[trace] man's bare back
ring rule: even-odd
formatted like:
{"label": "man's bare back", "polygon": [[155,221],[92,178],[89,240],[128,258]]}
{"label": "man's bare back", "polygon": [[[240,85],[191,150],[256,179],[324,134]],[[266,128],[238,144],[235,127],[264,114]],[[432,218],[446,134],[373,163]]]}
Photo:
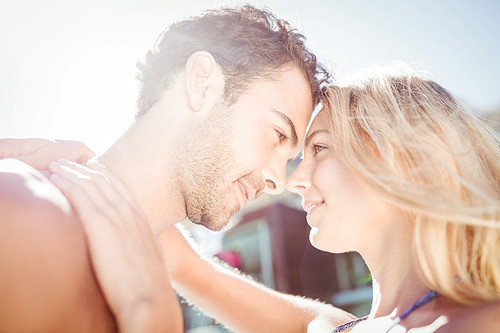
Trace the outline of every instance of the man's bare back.
{"label": "man's bare back", "polygon": [[0,160],[0,258],[0,330],[22,332],[58,332],[63,331],[80,332],[100,332],[117,331],[112,314],[108,308],[94,276],[88,255],[83,231],[67,200],[55,186],[39,172],[24,163],[11,159]]}

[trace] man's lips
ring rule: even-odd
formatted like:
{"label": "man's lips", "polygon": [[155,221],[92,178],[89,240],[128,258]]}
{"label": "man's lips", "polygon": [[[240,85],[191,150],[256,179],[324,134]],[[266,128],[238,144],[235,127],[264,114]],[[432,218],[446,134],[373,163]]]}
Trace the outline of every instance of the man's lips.
{"label": "man's lips", "polygon": [[303,208],[305,212],[309,215],[311,214],[317,209],[325,202],[323,201],[304,201],[303,204]]}
{"label": "man's lips", "polygon": [[254,200],[256,197],[256,191],[251,188],[248,184],[240,180],[239,179],[238,183],[244,194],[247,200]]}
{"label": "man's lips", "polygon": [[243,177],[239,178],[236,182],[240,190],[240,203],[241,209],[245,207],[248,200],[249,201],[254,200],[262,194],[264,190],[265,186],[264,182],[260,179],[250,174]]}
{"label": "man's lips", "polygon": [[247,194],[243,186],[238,182],[238,186],[240,190],[240,209],[243,209],[246,205],[248,198],[247,199]]}
{"label": "man's lips", "polygon": [[253,192],[252,193],[246,185],[240,181],[237,182],[237,183],[240,190],[240,209],[243,209],[246,205],[248,200],[250,200],[254,199],[255,195]]}

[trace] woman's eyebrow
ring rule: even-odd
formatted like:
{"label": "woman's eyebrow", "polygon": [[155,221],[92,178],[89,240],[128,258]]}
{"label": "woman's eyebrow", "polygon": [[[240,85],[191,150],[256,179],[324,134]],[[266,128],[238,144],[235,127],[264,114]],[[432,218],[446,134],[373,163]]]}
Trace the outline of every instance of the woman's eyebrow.
{"label": "woman's eyebrow", "polygon": [[304,146],[308,146],[313,137],[319,134],[324,132],[329,133],[328,130],[320,129],[314,131],[309,135],[308,135],[305,141],[305,142]]}

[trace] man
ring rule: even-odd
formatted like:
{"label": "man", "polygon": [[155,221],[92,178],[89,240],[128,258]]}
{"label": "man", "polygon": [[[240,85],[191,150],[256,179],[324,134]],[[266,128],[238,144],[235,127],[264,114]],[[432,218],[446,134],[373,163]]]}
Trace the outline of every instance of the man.
{"label": "man", "polygon": [[[229,217],[263,192],[277,194],[285,188],[285,163],[297,154],[314,104],[318,101],[321,81],[318,74],[322,71],[314,57],[304,46],[302,36],[289,28],[288,24],[265,11],[246,6],[241,8],[210,11],[199,17],[176,23],[169,28],[139,66],[141,86],[138,103],[139,110],[136,121],[125,134],[98,159],[127,186],[147,218],[154,233],[159,234],[164,228],[185,218],[218,231],[228,222]],[[98,284],[86,248],[85,237],[76,215],[61,192],[37,171],[17,160],[5,159],[0,161],[0,210],[2,218],[0,225],[0,324],[2,331],[90,331],[97,332],[117,329],[134,331],[144,319],[140,308],[109,309],[107,290]],[[157,324],[171,332],[182,330],[178,306],[171,305],[176,296],[169,286],[158,285],[158,293],[167,301],[169,311],[161,316],[166,322]]]}

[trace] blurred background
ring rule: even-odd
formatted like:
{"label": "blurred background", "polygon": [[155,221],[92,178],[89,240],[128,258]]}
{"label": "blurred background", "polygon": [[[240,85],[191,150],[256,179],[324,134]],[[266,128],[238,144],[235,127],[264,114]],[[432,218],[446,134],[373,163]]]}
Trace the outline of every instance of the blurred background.
{"label": "blurred background", "polygon": [[[14,137],[35,136],[51,138],[72,138],[82,140],[100,154],[132,123],[138,86],[135,79],[137,61],[142,60],[147,50],[152,47],[161,31],[171,23],[209,8],[239,3],[232,1],[196,0],[44,0],[1,0],[0,12],[0,137]],[[498,109],[500,103],[500,2],[493,0],[464,1],[456,0],[440,0],[400,1],[394,0],[350,1],[332,0],[269,0],[249,2],[261,7],[267,6],[305,34],[310,48],[339,75],[363,68],[372,63],[388,64],[398,59],[410,63],[414,68],[430,72],[435,79],[477,112],[484,113]]]}
{"label": "blurred background", "polygon": [[[183,0],[85,0],[26,0],[8,1],[2,0],[0,11],[0,137],[35,137],[76,139],[84,142],[96,152],[101,153],[126,130],[133,120],[138,85],[135,79],[136,64],[154,44],[161,31],[173,22],[201,12],[205,9],[241,3],[233,1]],[[306,35],[309,46],[337,77],[363,68],[372,63],[387,64],[397,61],[407,61],[413,68],[431,73],[432,78],[447,88],[472,110],[488,120],[492,126],[500,127],[500,2],[493,0],[464,1],[450,0],[435,1],[429,0],[411,1],[383,0],[363,1],[320,0],[314,1],[248,1],[260,7],[266,6]],[[205,253],[214,254],[269,286],[278,290],[317,298],[362,315],[367,314],[371,299],[370,280],[362,261],[356,254],[330,255],[314,250],[308,242],[308,228],[298,198],[290,193],[274,198],[265,196],[254,202],[234,217],[226,231],[215,233],[188,225]],[[192,332],[223,331],[212,319],[202,316],[192,307],[185,304],[186,330]],[[291,172],[296,165],[295,160],[289,167]]]}

